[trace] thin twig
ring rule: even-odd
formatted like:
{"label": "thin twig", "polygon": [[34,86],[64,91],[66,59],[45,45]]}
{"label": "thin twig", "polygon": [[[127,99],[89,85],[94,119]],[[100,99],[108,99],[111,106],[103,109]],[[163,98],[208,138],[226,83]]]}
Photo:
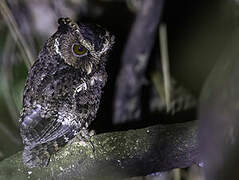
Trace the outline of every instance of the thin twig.
{"label": "thin twig", "polygon": [[176,180],[181,180],[181,175],[180,170],[181,169],[177,168],[173,170],[173,179]]}
{"label": "thin twig", "polygon": [[165,24],[163,24],[159,26],[159,33],[160,41],[161,53],[162,67],[164,83],[165,99],[167,112],[169,112],[171,108],[171,87],[170,74],[169,61],[168,57],[167,38],[167,29]]}

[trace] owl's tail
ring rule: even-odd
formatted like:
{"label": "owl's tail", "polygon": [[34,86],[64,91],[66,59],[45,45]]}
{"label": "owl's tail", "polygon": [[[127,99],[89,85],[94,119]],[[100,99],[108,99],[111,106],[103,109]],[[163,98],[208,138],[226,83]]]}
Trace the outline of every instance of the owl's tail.
{"label": "owl's tail", "polygon": [[[55,153],[62,147],[66,145],[68,141],[65,140],[64,136],[62,136],[55,140],[49,141],[44,143],[32,145],[26,145],[23,152],[23,161],[27,166],[31,168],[36,167],[45,167],[48,165],[50,158],[51,155]],[[72,137],[71,138],[72,140]]]}
{"label": "owl's tail", "polygon": [[23,160],[24,164],[28,166],[29,168],[38,167],[46,167],[48,165],[50,158],[50,154],[47,150],[47,145],[41,145],[41,144],[34,147],[30,146],[25,146],[23,153]]}

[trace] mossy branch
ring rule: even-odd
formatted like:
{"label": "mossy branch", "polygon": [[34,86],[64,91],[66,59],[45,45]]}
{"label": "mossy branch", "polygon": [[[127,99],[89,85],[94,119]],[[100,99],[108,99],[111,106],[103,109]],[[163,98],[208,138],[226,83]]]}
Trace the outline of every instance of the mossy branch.
{"label": "mossy branch", "polygon": [[22,151],[0,162],[0,179],[40,179],[115,179],[121,179],[125,177],[140,176],[162,171],[167,171],[174,168],[182,168],[190,166],[195,163],[198,163],[199,155],[197,137],[197,126],[195,121],[185,123],[166,125],[157,125],[141,129],[125,131],[106,133],[93,136],[91,140],[94,145],[94,152],[90,144],[80,141],[76,138],[62,150],[52,157],[48,167],[44,168],[37,168],[29,169],[23,164],[22,157]]}

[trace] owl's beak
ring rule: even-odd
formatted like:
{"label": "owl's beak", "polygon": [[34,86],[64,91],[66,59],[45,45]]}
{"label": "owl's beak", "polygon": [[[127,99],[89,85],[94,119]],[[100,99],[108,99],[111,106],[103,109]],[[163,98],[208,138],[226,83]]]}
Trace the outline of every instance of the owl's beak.
{"label": "owl's beak", "polygon": [[92,71],[92,65],[93,67],[92,63],[89,62],[86,67],[87,75],[89,75]]}

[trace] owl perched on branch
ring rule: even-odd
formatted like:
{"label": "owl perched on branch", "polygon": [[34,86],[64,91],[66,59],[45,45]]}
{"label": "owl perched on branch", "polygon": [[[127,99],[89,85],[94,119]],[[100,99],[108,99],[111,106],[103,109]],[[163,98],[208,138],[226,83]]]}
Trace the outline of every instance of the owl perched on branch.
{"label": "owl perched on branch", "polygon": [[47,166],[51,155],[56,152],[80,132],[88,128],[89,124],[95,119],[99,105],[102,91],[107,79],[107,75],[105,69],[105,65],[107,57],[114,42],[114,37],[110,33],[99,26],[95,25],[77,24],[68,18],[61,18],[58,20],[59,26],[57,32],[48,39],[34,64],[30,69],[24,91],[23,102],[23,106],[20,118],[20,131],[25,147],[23,153],[23,161],[28,167]]}

